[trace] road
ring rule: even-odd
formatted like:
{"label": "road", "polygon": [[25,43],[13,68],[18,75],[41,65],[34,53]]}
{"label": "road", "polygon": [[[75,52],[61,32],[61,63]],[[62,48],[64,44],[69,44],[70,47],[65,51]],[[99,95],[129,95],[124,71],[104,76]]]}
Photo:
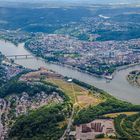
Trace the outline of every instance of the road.
{"label": "road", "polygon": [[[72,126],[74,114],[75,112],[74,106],[73,104],[73,109],[70,117],[68,123],[67,127],[63,135],[60,139],[60,140],[64,140],[65,137],[68,132],[69,134],[70,130],[71,126]],[[75,91],[73,85],[73,83],[71,83],[72,89],[73,89],[73,93],[75,98],[75,105],[77,103]]]}
{"label": "road", "polygon": [[70,132],[70,128],[71,128],[73,122],[73,118],[75,111],[74,112],[74,108],[73,106],[73,110],[70,118],[69,119],[67,127],[63,135],[60,139],[60,140],[64,140],[67,133]]}

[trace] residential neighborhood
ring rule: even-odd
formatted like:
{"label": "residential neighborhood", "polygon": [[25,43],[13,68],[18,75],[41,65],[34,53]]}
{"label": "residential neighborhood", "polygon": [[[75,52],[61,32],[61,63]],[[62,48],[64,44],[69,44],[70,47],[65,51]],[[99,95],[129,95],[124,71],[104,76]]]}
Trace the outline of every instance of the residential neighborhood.
{"label": "residential neighborhood", "polygon": [[77,40],[76,38],[68,36],[69,35],[60,35],[54,34],[48,35],[42,34],[35,38],[34,40],[30,41],[30,43],[26,44],[26,48],[32,51],[33,53],[46,59],[47,61],[65,65],[68,66],[93,74],[100,75],[111,75],[117,67],[140,62],[140,52],[138,48],[139,48],[140,40],[138,39],[134,39],[127,41],[107,41],[97,42],[99,41],[90,42]]}

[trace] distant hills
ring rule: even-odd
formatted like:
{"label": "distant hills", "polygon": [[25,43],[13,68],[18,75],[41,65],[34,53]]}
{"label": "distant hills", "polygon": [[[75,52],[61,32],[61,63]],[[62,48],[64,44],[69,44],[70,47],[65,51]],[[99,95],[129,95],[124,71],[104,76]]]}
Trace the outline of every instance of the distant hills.
{"label": "distant hills", "polygon": [[106,5],[111,6],[127,6],[134,7],[132,6],[140,7],[140,0],[0,0],[0,7],[15,7],[19,8],[20,7],[29,8],[33,7],[31,8],[46,8],[50,7],[53,8],[60,7],[58,8],[63,7],[71,7],[75,6],[73,7],[80,6],[89,7],[95,5],[102,6]]}

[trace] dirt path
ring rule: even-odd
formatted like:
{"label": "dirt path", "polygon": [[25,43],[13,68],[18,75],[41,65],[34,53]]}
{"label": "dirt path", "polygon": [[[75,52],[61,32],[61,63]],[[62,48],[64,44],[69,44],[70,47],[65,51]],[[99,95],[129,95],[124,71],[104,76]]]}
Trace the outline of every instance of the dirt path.
{"label": "dirt path", "polygon": [[128,137],[129,138],[131,139],[132,138],[130,134],[124,130],[122,126],[125,120],[125,118],[123,119],[122,120],[120,124],[121,128],[123,131]]}
{"label": "dirt path", "polygon": [[133,128],[135,131],[136,132],[140,135],[140,128],[136,129],[137,122],[139,122],[140,120],[140,118],[137,118],[133,124]]}

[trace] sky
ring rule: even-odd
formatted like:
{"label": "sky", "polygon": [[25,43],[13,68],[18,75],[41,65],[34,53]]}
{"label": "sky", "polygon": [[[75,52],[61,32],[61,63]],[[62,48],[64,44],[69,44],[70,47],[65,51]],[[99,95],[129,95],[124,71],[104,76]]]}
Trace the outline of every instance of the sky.
{"label": "sky", "polygon": [[1,1],[16,2],[46,2],[51,1],[51,2],[55,1],[62,2],[81,2],[79,3],[84,2],[89,2],[87,3],[91,2],[89,3],[101,4],[105,4],[112,3],[117,4],[115,3],[119,4],[117,3],[123,3],[130,4],[139,3],[140,5],[140,0],[0,0],[1,3]]}

